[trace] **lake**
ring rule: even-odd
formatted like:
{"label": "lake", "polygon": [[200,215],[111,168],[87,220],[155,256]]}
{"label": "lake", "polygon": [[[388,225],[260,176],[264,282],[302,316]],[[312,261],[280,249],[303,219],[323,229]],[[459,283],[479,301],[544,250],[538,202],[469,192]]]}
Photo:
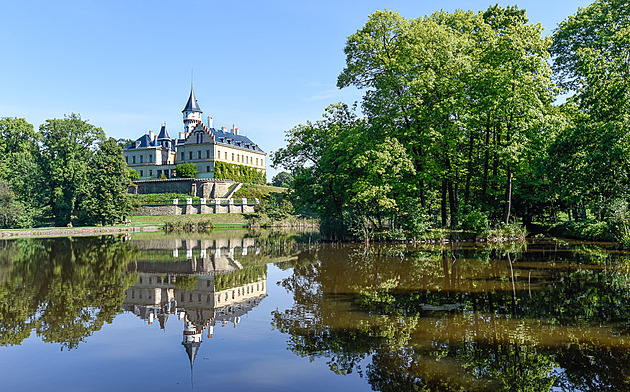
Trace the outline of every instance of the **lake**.
{"label": "lake", "polygon": [[0,369],[3,390],[96,391],[144,389],[172,391],[198,391],[228,389],[234,391],[550,391],[630,391],[630,254],[605,243],[583,243],[550,239],[504,244],[457,243],[437,245],[381,244],[368,247],[357,244],[321,244],[313,232],[227,231],[187,234],[143,233],[117,237],[113,236],[12,240],[0,241]]}

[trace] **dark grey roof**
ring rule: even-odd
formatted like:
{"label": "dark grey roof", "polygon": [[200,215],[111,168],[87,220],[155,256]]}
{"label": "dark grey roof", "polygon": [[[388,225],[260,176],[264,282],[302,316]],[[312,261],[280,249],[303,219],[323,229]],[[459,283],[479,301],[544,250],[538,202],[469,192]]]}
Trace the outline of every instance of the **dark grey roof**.
{"label": "dark grey roof", "polygon": [[165,140],[169,140],[171,139],[166,128],[166,125],[162,125],[160,132],[157,138],[158,141]]}
{"label": "dark grey roof", "polygon": [[263,153],[265,152],[256,144],[252,141],[246,136],[242,135],[236,135],[230,132],[224,132],[223,130],[215,129],[213,127],[212,131],[215,136],[215,143],[244,149],[258,152]]}
{"label": "dark grey roof", "polygon": [[127,149],[145,148],[155,146],[155,143],[146,133],[126,147],[124,148]]}
{"label": "dark grey roof", "polygon": [[190,364],[191,368],[192,369],[195,357],[196,357],[201,342],[190,342],[188,343],[182,343],[185,347],[187,353],[190,360]]}
{"label": "dark grey roof", "polygon": [[191,90],[189,98],[187,103],[185,107],[182,111],[182,112],[189,111],[198,112],[202,112],[197,103],[197,101],[195,98],[192,86],[191,85]]}

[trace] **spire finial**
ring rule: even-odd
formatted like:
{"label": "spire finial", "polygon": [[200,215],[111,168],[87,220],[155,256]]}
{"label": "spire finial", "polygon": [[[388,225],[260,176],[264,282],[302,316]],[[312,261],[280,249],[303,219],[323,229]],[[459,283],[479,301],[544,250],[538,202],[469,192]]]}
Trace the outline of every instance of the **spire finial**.
{"label": "spire finial", "polygon": [[193,88],[193,82],[194,74],[194,70],[195,69],[191,68],[191,91]]}

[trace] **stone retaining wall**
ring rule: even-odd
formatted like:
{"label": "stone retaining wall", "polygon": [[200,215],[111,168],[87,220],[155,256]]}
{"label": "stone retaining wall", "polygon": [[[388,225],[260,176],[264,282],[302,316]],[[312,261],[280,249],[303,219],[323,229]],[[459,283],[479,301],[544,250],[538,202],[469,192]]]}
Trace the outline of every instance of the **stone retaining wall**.
{"label": "stone retaining wall", "polygon": [[134,181],[134,186],[129,188],[128,193],[141,194],[166,193],[173,193],[188,194],[193,196],[209,198],[220,198],[226,196],[231,186],[236,183],[232,180],[202,179],[181,179],[154,180],[138,180]]}
{"label": "stone retaining wall", "polygon": [[132,215],[139,216],[155,216],[178,215],[208,214],[227,213],[249,213],[254,212],[255,207],[258,203],[258,199],[252,202],[247,202],[247,199],[243,199],[243,203],[235,204],[232,199],[218,199],[209,203],[193,204],[190,201],[185,205],[176,204],[143,205],[132,212]]}

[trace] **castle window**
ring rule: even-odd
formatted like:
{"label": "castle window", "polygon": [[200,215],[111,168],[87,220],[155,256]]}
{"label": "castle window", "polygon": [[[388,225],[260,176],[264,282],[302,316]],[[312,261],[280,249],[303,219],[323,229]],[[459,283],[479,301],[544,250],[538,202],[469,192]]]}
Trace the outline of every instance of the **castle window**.
{"label": "castle window", "polygon": [[191,151],[189,151],[189,160],[192,160],[193,158],[193,152]]}
{"label": "castle window", "polygon": [[198,159],[201,159],[201,151],[198,151],[198,155],[197,153],[198,156]]}
{"label": "castle window", "polygon": [[232,161],[234,161],[234,153],[232,153]]}
{"label": "castle window", "polygon": [[153,154],[149,155],[149,162],[153,162],[153,155],[151,155]]}
{"label": "castle window", "polygon": [[237,162],[240,162],[240,158],[238,153],[237,156],[236,154]]}
{"label": "castle window", "polygon": [[184,152],[182,152],[181,155],[181,159],[183,162],[184,158]]}
{"label": "castle window", "polygon": [[149,176],[152,176],[152,170],[149,170]]}
{"label": "castle window", "polygon": [[225,152],[224,155],[224,159],[227,160],[228,159],[227,152]]}
{"label": "castle window", "polygon": [[256,166],[258,166],[258,158],[256,158]]}
{"label": "castle window", "polygon": [[125,160],[127,164],[128,162],[128,156],[125,156]]}
{"label": "castle window", "polygon": [[143,155],[140,155],[140,163],[143,163]]}
{"label": "castle window", "polygon": [[210,150],[206,150],[206,159],[209,159],[210,157]]}
{"label": "castle window", "polygon": [[132,156],[132,163],[135,164],[136,162],[136,156],[134,156],[136,155]]}
{"label": "castle window", "polygon": [[140,170],[140,177],[144,176],[143,175],[143,170]]}
{"label": "castle window", "polygon": [[206,166],[206,172],[210,172],[210,166]]}

